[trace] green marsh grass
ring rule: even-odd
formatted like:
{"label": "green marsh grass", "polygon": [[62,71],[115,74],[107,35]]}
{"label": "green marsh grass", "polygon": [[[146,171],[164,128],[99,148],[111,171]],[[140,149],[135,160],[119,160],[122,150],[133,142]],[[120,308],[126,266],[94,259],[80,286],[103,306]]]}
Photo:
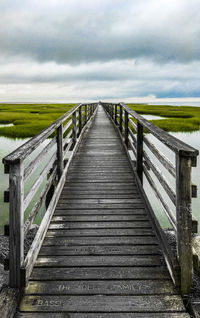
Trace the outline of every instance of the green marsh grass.
{"label": "green marsh grass", "polygon": [[11,123],[15,126],[9,127],[0,127],[0,136],[3,136],[13,138],[22,138],[31,137],[37,134],[61,116],[72,108],[76,104],[28,104],[30,105],[24,104],[0,104],[0,124],[9,124]]}
{"label": "green marsh grass", "polygon": [[[11,127],[0,127],[0,136],[10,137],[11,138],[21,138],[32,137],[40,132],[54,121],[72,108],[76,104],[0,104],[0,124],[11,124],[15,125]],[[129,104],[127,105],[140,114],[149,114],[163,117],[163,119],[152,120],[150,121],[166,131],[178,132],[179,131],[185,132],[199,130],[200,128],[200,107],[180,106],[156,105],[134,104]]]}
{"label": "green marsh grass", "polygon": [[141,115],[144,114],[154,115],[159,116],[164,118],[162,119],[150,120],[152,123],[166,131],[177,132],[191,132],[200,129],[200,107],[184,106],[179,106],[157,105],[150,105],[128,104],[128,106]]}

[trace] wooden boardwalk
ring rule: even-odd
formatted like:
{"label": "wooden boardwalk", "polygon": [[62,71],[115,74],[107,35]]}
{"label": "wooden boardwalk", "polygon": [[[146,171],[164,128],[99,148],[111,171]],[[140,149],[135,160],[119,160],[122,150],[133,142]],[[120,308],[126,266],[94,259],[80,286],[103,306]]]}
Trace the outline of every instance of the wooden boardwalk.
{"label": "wooden boardwalk", "polygon": [[179,291],[175,289],[160,251],[158,241],[154,233],[142,199],[137,188],[132,169],[118,134],[102,108],[99,108],[95,119],[85,136],[71,165],[66,182],[29,281],[19,307],[18,318],[108,318],[179,318],[185,318],[189,317],[185,310]]}

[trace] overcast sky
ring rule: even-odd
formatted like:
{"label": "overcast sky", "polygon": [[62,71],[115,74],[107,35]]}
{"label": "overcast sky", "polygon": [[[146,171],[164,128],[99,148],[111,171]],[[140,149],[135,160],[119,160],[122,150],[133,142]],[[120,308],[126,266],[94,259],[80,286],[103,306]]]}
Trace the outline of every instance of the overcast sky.
{"label": "overcast sky", "polygon": [[194,0],[64,0],[0,0],[0,101],[67,101],[107,100],[130,101],[149,101],[155,98],[200,98],[200,0]]}

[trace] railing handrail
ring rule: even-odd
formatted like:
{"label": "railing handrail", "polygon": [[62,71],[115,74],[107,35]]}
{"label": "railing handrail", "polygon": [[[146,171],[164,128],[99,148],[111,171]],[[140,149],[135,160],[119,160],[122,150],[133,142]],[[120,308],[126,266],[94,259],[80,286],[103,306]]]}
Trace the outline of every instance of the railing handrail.
{"label": "railing handrail", "polygon": [[66,120],[81,106],[89,105],[93,105],[97,103],[89,103],[83,104],[81,103],[76,105],[71,109],[56,120],[48,126],[41,131],[40,133],[33,137],[21,146],[5,157],[3,158],[2,162],[7,165],[21,162],[26,159],[27,156],[36,149],[38,145],[39,145],[46,139]]}
{"label": "railing handrail", "polygon": [[[120,102],[118,105],[123,107],[127,112],[129,114],[137,120],[144,127],[158,139],[164,144],[176,153],[179,154],[187,156],[196,157],[198,156],[199,152],[198,150],[187,144],[183,142],[177,138],[171,135],[162,129],[156,126],[147,120],[124,103]],[[109,105],[117,105],[114,103],[109,103]],[[104,104],[108,104],[106,103],[101,103]]]}
{"label": "railing handrail", "polygon": [[[154,229],[159,238],[168,267],[174,282],[181,285],[181,291],[183,295],[189,293],[192,285],[193,267],[193,259],[192,240],[193,234],[197,233],[197,222],[192,215],[192,197],[196,197],[196,186],[192,184],[192,167],[196,166],[197,162],[196,158],[199,152],[198,150],[188,145],[155,126],[131,109],[124,103],[102,103],[113,123],[117,128],[131,162],[135,161],[134,169],[137,183],[148,209]],[[177,252],[175,257],[163,231],[159,223],[143,186],[143,178],[144,176],[156,196],[160,202],[162,207],[176,234]],[[163,144],[173,151],[175,159],[173,164],[163,152],[158,149],[145,133],[144,128],[152,135],[153,135]],[[159,161],[165,167],[175,179],[175,189],[170,184],[148,154],[149,150]],[[163,194],[163,190],[172,203],[173,207],[169,206]],[[148,148],[148,153],[144,146],[145,144]],[[136,136],[132,131],[132,128],[136,132]],[[133,118],[137,121],[135,125]],[[159,181],[159,188],[156,182]]]}
{"label": "railing handrail", "polygon": [[[52,216],[64,185],[68,169],[82,139],[84,133],[94,117],[97,109],[97,103],[83,103],[75,106],[69,111],[59,118],[37,135],[2,160],[5,165],[5,173],[9,173],[9,198],[6,202],[10,202],[9,209],[9,283],[10,287],[19,288],[23,287],[29,278]],[[46,205],[46,210],[36,235],[26,256],[24,254],[24,237],[30,229],[44,202]],[[25,192],[25,184],[37,169],[32,186]],[[38,149],[39,145],[43,143],[55,131],[56,137],[49,141],[42,149]],[[39,154],[28,162],[23,161],[36,149],[39,150]],[[40,163],[44,158],[49,159],[43,163],[46,164],[39,167]],[[25,211],[29,212],[24,225],[24,215]],[[40,191],[39,196],[35,202],[32,201]],[[26,208],[31,208],[30,213]],[[29,205],[33,203],[32,207]],[[66,120],[72,118],[72,120]]]}

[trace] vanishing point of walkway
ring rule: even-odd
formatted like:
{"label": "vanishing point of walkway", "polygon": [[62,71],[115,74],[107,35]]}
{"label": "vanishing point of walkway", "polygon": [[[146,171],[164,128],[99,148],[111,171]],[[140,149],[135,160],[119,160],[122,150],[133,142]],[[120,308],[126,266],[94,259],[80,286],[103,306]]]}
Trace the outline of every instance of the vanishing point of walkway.
{"label": "vanishing point of walkway", "polygon": [[185,318],[189,317],[185,310],[179,291],[175,289],[160,251],[157,239],[154,233],[142,200],[139,194],[131,167],[118,134],[102,108],[99,108],[97,115],[85,136],[73,161],[64,187],[39,255],[34,267],[30,280],[20,304],[18,318],[130,318],[176,318]]}

